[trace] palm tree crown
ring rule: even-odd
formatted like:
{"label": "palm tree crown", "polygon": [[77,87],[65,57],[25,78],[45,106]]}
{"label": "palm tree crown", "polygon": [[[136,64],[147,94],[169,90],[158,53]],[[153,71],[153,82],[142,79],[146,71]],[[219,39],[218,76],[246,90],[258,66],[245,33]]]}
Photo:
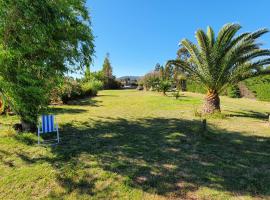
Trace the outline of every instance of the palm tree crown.
{"label": "palm tree crown", "polygon": [[[266,29],[257,30],[259,31],[243,33],[237,36],[235,35],[242,27],[238,24],[229,23],[223,26],[216,38],[212,28],[208,27],[206,33],[202,30],[197,30],[196,37],[198,44],[196,45],[187,39],[181,40],[181,45],[189,52],[190,56],[189,60],[187,61],[179,59],[168,61],[168,63],[180,67],[191,75],[203,85],[205,86],[208,91],[208,96],[212,102],[209,103],[216,104],[212,109],[207,108],[205,112],[212,112],[215,110],[219,110],[219,100],[218,96],[228,85],[237,83],[248,78],[266,74],[270,74],[270,70],[266,70],[264,66],[270,63],[270,51],[265,49],[260,48],[261,44],[256,40],[269,31]],[[212,98],[216,98],[214,102]]]}

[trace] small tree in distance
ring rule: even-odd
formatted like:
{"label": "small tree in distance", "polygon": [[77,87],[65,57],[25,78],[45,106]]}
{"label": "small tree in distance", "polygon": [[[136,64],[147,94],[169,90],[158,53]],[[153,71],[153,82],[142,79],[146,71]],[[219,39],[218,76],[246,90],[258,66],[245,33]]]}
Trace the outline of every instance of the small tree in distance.
{"label": "small tree in distance", "polygon": [[102,71],[103,71],[103,76],[104,74],[105,79],[109,79],[113,78],[112,70],[113,72],[112,68],[109,58],[109,54],[108,52],[104,60]]}
{"label": "small tree in distance", "polygon": [[116,89],[120,88],[121,83],[116,80],[115,76],[113,76],[113,71],[110,60],[109,53],[107,53],[106,57],[105,57],[103,65],[102,70],[103,77],[104,89]]}

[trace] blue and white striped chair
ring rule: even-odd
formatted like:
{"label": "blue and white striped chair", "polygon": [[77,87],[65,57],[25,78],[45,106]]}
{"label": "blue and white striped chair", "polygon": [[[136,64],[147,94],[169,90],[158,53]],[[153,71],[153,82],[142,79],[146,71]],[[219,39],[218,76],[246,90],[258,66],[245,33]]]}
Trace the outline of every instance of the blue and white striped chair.
{"label": "blue and white striped chair", "polygon": [[59,125],[54,122],[55,120],[55,116],[53,115],[42,115],[41,120],[41,125],[38,125],[38,144],[40,144],[40,136],[41,134],[50,133],[56,132],[57,134],[57,139],[53,139],[56,140],[58,144],[60,140],[59,135],[58,126]]}

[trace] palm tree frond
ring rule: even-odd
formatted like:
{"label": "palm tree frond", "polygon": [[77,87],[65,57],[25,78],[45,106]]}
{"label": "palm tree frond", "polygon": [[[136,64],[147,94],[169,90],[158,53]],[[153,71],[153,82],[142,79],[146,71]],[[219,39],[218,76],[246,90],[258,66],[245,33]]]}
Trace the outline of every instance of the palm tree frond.
{"label": "palm tree frond", "polygon": [[228,85],[232,83],[234,84],[240,81],[251,77],[269,74],[269,70],[264,70],[264,66],[270,65],[270,50],[261,48],[261,44],[256,40],[269,31],[265,28],[252,32],[243,33],[237,36],[235,35],[242,27],[238,24],[230,23],[223,26],[216,37],[212,28],[208,27],[206,32],[199,29],[196,33],[196,37],[198,44],[196,45],[186,39],[181,41],[183,47],[188,51],[190,55],[189,59],[184,61],[180,59],[176,61],[169,61],[173,64],[179,66],[201,81],[201,83],[211,91],[216,91],[218,92],[222,90]]}
{"label": "palm tree frond", "polygon": [[213,46],[215,42],[215,34],[213,30],[209,25],[207,28],[207,35],[209,42],[209,46],[212,47],[213,47]]}
{"label": "palm tree frond", "polygon": [[223,48],[227,46],[226,44],[229,43],[234,36],[237,32],[237,31],[241,29],[241,26],[238,24],[231,23],[224,25],[218,34],[216,41],[217,46],[220,48],[223,46],[224,46]]}

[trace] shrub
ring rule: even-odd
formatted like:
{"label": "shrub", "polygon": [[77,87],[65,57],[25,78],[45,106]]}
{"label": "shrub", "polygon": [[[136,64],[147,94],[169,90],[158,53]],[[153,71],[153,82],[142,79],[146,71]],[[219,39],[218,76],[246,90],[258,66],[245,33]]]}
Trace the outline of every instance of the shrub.
{"label": "shrub", "polygon": [[81,88],[82,86],[82,95],[85,96],[96,96],[99,90],[101,90],[103,87],[103,83],[101,81],[97,80],[93,80],[86,82],[82,83]]}
{"label": "shrub", "polygon": [[160,81],[159,87],[159,91],[162,91],[163,94],[166,95],[166,92],[170,89],[171,85],[171,82],[167,80],[164,80]]}
{"label": "shrub", "polygon": [[54,88],[51,92],[50,96],[51,103],[57,104],[62,103],[66,103],[71,100],[75,100],[81,98],[93,96],[96,96],[99,90],[103,89],[103,84],[101,81],[93,79],[89,81],[83,82],[79,80],[75,80],[72,78],[65,78],[64,80],[60,81],[59,82],[58,86]]}
{"label": "shrub", "polygon": [[204,94],[206,93],[206,89],[200,84],[199,84],[196,82],[192,80],[188,80],[187,83],[187,91],[192,92],[198,93],[202,93]]}
{"label": "shrub", "polygon": [[65,79],[64,83],[60,86],[60,90],[58,95],[60,95],[61,99],[64,102],[62,103],[66,103],[70,100],[73,100],[81,97],[82,95],[82,90],[81,86],[78,81],[70,79]]}
{"label": "shrub", "polygon": [[160,73],[155,71],[153,72],[151,72],[147,74],[143,77],[142,78],[139,82],[141,83],[139,84],[143,84],[145,89],[148,90],[159,90],[160,77]]}
{"label": "shrub", "polygon": [[245,81],[246,86],[253,92],[254,92],[256,96],[259,100],[266,101],[270,101],[270,75],[266,75],[268,76],[257,78],[252,78]]}
{"label": "shrub", "polygon": [[[188,80],[187,83],[187,91],[196,93],[200,93],[205,94],[207,92],[205,88],[200,84],[194,81],[190,80]],[[222,93],[220,94],[228,96],[232,98],[240,98],[240,91],[238,86],[236,85],[232,86],[230,86]]]}
{"label": "shrub", "polygon": [[239,87],[236,85],[232,85],[234,86],[229,86],[227,89],[226,94],[228,97],[235,98],[240,98],[241,96]]}
{"label": "shrub", "polygon": [[104,89],[117,89],[121,88],[121,82],[118,81],[114,78],[116,77],[111,77],[113,78],[105,78],[103,82]]}

